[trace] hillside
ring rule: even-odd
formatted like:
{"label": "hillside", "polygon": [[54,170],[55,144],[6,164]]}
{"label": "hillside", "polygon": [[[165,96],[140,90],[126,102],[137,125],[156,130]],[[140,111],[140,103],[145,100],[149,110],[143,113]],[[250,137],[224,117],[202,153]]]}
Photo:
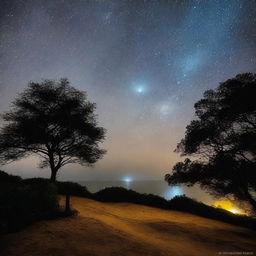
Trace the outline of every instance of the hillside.
{"label": "hillside", "polygon": [[190,256],[211,255],[218,255],[219,252],[252,252],[256,253],[256,232],[248,229],[239,227],[177,211],[164,210],[128,203],[103,203],[83,198],[72,197],[72,206],[79,211],[79,215],[75,217],[48,221],[43,221],[30,226],[23,231],[3,236],[1,240],[1,256],[19,256],[23,255],[30,256],[83,256],[97,256],[101,255],[122,256],[134,256],[138,255],[157,256],[186,255]]}

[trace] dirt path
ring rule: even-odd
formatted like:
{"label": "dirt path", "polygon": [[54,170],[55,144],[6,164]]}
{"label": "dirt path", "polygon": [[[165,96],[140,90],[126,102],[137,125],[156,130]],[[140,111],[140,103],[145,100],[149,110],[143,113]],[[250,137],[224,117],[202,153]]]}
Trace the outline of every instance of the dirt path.
{"label": "dirt path", "polygon": [[85,256],[165,256],[192,256],[225,255],[232,255],[231,252],[241,253],[251,253],[249,255],[256,255],[256,232],[246,229],[180,212],[163,210],[149,207],[126,203],[102,203],[87,199],[72,197],[72,206],[80,212],[77,217],[40,222],[33,225],[20,232],[6,235],[1,238],[1,256]]}

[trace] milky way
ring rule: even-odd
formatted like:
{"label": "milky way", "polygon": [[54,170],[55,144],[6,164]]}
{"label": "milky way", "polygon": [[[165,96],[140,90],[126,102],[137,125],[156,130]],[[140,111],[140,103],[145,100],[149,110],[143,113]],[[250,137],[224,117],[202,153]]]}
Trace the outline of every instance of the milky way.
{"label": "milky way", "polygon": [[[87,91],[88,99],[96,103],[99,123],[108,130],[106,141],[102,146],[108,150],[107,155],[93,169],[77,166],[68,166],[61,172],[60,179],[96,179],[109,180],[130,177],[134,179],[162,179],[164,175],[180,157],[172,151],[184,134],[185,127],[193,117],[193,105],[202,95],[205,90],[217,87],[218,83],[239,73],[256,71],[256,2],[252,0],[170,1],[131,1],[41,0],[1,0],[0,5],[0,75],[1,111],[7,110],[10,103],[17,93],[24,89],[29,80],[38,81],[44,78],[55,79],[66,76],[76,88]],[[30,158],[1,168],[26,176],[49,176],[49,171],[36,169],[36,159]]]}

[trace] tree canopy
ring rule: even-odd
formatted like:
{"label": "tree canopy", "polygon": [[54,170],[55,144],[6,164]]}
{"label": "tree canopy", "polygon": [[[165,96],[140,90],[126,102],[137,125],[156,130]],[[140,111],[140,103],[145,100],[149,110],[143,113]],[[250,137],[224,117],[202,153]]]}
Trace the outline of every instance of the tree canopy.
{"label": "tree canopy", "polygon": [[177,146],[176,151],[183,156],[191,156],[193,160],[187,158],[182,162],[178,162],[173,168],[172,173],[165,176],[166,181],[170,184],[177,184],[182,183],[191,186],[195,184],[200,184],[203,189],[218,197],[225,196],[230,196],[241,201],[247,201],[256,213],[256,107],[256,74],[248,73],[238,75],[220,84],[217,89],[205,91],[203,99],[194,104],[196,118],[186,128],[185,136]]}
{"label": "tree canopy", "polygon": [[39,168],[50,167],[51,171],[51,180],[55,181],[58,170],[65,165],[71,163],[78,163],[82,165],[92,165],[104,155],[105,150],[99,148],[98,144],[104,140],[105,133],[105,129],[97,126],[96,116],[94,113],[96,105],[88,101],[86,93],[78,90],[72,87],[67,79],[60,79],[59,81],[49,80],[45,80],[40,83],[30,82],[27,89],[20,93],[12,104],[10,111],[2,114],[3,123],[0,134],[0,160],[3,164],[26,157],[32,154],[38,155],[41,159]]}

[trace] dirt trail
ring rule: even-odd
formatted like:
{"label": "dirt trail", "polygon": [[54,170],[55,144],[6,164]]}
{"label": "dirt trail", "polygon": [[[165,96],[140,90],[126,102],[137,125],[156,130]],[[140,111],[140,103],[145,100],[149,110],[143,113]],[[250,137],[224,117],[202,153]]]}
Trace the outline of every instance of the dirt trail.
{"label": "dirt trail", "polygon": [[72,197],[72,206],[79,211],[79,215],[75,217],[48,221],[43,221],[35,224],[20,232],[6,235],[1,238],[1,256],[86,256],[173,256],[200,256],[221,255],[219,252],[223,255],[232,255],[231,252],[242,253],[239,255],[256,255],[256,232],[243,228],[204,218],[199,217],[189,214],[176,211],[170,211],[127,203],[102,203],[82,198]]}

